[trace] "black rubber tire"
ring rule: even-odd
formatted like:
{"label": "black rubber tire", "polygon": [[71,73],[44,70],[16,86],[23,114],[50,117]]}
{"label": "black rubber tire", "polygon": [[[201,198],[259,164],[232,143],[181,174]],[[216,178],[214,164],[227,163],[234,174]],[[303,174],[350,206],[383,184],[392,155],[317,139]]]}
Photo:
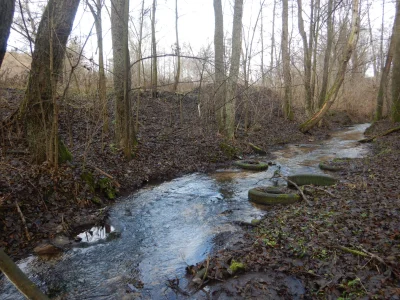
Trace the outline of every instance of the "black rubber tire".
{"label": "black rubber tire", "polygon": [[[337,179],[328,175],[320,174],[298,174],[296,175],[288,176],[288,179],[292,181],[298,185],[299,186],[312,184],[318,186],[328,186],[336,184],[337,180]],[[292,186],[288,181],[288,186],[292,188]]]}
{"label": "black rubber tire", "polygon": [[277,194],[269,193],[264,191],[260,188],[253,188],[248,191],[248,195],[249,201],[259,204],[268,205],[287,204],[291,204],[299,201],[301,197],[297,194]]}
{"label": "black rubber tire", "polygon": [[250,161],[242,160],[240,161],[236,161],[234,164],[239,167],[243,169],[258,171],[263,171],[268,169],[268,164],[266,163],[261,162],[257,161]]}

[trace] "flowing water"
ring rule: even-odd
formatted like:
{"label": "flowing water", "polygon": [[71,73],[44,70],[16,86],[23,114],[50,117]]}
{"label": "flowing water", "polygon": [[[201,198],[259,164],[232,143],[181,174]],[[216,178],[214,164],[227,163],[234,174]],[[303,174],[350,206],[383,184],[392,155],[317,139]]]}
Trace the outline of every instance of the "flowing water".
{"label": "flowing water", "polygon": [[[273,185],[271,178],[278,167],[284,175],[308,172],[323,173],[318,168],[318,162],[340,157],[360,157],[368,152],[367,146],[358,143],[369,124],[361,124],[333,134],[330,139],[319,144],[303,145],[290,145],[274,152],[276,165],[263,172],[251,172],[234,169],[220,170],[210,174],[193,174],[160,184],[146,187],[120,201],[111,209],[109,225],[103,229],[81,234],[82,241],[81,247],[70,250],[57,259],[47,260],[31,257],[19,262],[20,267],[40,286],[50,295],[64,299],[174,299],[178,297],[166,285],[167,279],[179,278],[181,286],[185,286],[185,267],[205,259],[212,249],[219,246],[219,237],[239,230],[234,221],[250,221],[267,213],[252,205],[247,199],[247,193],[249,189],[258,185]],[[0,299],[24,299],[4,277],[0,277]]]}

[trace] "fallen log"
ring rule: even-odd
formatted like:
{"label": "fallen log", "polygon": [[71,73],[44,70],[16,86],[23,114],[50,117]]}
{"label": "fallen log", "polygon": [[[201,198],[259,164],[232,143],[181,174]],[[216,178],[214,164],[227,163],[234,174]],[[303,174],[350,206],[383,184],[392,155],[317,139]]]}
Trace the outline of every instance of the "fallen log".
{"label": "fallen log", "polygon": [[381,135],[377,135],[367,138],[362,139],[357,142],[363,143],[367,143],[371,142],[380,137],[382,137],[390,134],[394,132],[400,131],[400,126],[388,130],[382,134]]}
{"label": "fallen log", "polygon": [[28,299],[35,300],[49,300],[49,298],[44,294],[41,291],[21,270],[1,248],[0,251],[0,269],[17,289]]}

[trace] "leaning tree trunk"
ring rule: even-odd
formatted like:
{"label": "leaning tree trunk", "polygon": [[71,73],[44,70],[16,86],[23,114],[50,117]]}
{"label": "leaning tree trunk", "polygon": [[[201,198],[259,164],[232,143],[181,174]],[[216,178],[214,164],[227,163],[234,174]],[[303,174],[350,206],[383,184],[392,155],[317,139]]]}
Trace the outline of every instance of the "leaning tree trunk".
{"label": "leaning tree trunk", "polygon": [[62,143],[58,143],[58,137],[57,110],[55,100],[55,92],[58,76],[61,71],[67,40],[71,31],[76,12],[80,1],[78,0],[49,0],[38,28],[33,55],[30,74],[24,102],[20,108],[20,113],[25,116],[27,139],[30,151],[33,156],[34,160],[38,163],[48,160],[53,163],[57,164],[58,160],[56,153],[60,150],[60,158],[66,150]]}
{"label": "leaning tree trunk", "polygon": [[16,0],[2,0],[0,3],[0,58],[0,69],[6,52],[7,44],[14,13],[15,1]]}
{"label": "leaning tree trunk", "polygon": [[233,23],[232,38],[232,46],[231,63],[230,68],[229,77],[227,81],[226,96],[225,104],[226,112],[225,126],[226,132],[226,137],[232,139],[234,138],[235,126],[236,98],[236,90],[239,72],[241,48],[242,40],[241,36],[242,30],[243,2],[243,0],[235,0],[234,9]]}
{"label": "leaning tree trunk", "polygon": [[340,88],[344,80],[345,74],[347,68],[348,62],[351,57],[357,42],[359,33],[359,0],[352,0],[352,29],[348,39],[346,50],[345,54],[341,62],[340,68],[337,75],[333,85],[328,92],[325,98],[324,104],[319,111],[312,116],[309,120],[300,125],[300,131],[304,133],[308,131],[312,128],[321,120],[332,105],[336,98]]}
{"label": "leaning tree trunk", "polygon": [[116,100],[116,118],[115,135],[117,143],[123,151],[126,158],[131,158],[132,150],[134,143],[136,143],[136,139],[131,122],[131,104],[129,95],[131,89],[130,66],[128,43],[129,2],[129,0],[112,1],[111,18],[112,41],[113,47],[113,74],[114,88]]}
{"label": "leaning tree trunk", "polygon": [[293,112],[291,107],[292,99],[292,86],[290,68],[290,57],[288,39],[288,0],[283,0],[282,13],[282,40],[281,44],[283,65],[284,85],[284,105],[283,103],[285,119],[286,118],[292,121],[293,117]]}
{"label": "leaning tree trunk", "polygon": [[392,37],[394,40],[394,52],[393,59],[392,80],[392,101],[391,114],[393,122],[400,122],[400,26],[399,22],[400,14],[400,1],[398,0],[396,2],[396,19],[394,31]]}
{"label": "leaning tree trunk", "polygon": [[223,21],[223,16],[221,0],[214,0],[215,27],[214,37],[215,69],[215,85],[214,89],[215,97],[215,111],[218,128],[219,132],[224,132],[225,124],[225,86],[226,88],[225,82],[226,78],[224,58],[224,52],[225,52],[223,40],[224,40]]}

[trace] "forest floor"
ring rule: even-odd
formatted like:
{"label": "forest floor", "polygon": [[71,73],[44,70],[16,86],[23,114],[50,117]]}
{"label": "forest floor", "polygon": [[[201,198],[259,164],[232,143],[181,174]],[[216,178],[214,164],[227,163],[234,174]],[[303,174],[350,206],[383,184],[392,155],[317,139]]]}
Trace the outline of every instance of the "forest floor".
{"label": "forest floor", "polygon": [[[33,165],[22,131],[16,126],[1,129],[0,158],[0,245],[14,258],[20,258],[29,254],[36,245],[50,241],[58,234],[63,234],[73,239],[79,231],[105,219],[107,208],[115,202],[115,196],[126,195],[149,183],[166,180],[192,172],[207,172],[230,164],[232,160],[254,154],[248,143],[256,144],[269,153],[276,147],[291,143],[306,143],[328,138],[330,131],[351,122],[347,115],[330,116],[328,126],[316,129],[309,134],[301,134],[298,129],[299,121],[288,121],[283,118],[278,100],[269,92],[259,91],[255,99],[267,98],[264,110],[254,113],[248,132],[239,124],[236,141],[228,141],[218,134],[210,112],[203,108],[199,118],[196,93],[187,94],[182,101],[182,120],[179,111],[180,103],[172,93],[162,93],[158,99],[152,99],[145,93],[142,98],[139,119],[138,143],[132,160],[126,161],[111,134],[103,134],[98,114],[91,104],[73,98],[61,107],[60,134],[73,156],[73,160],[62,165],[56,171],[47,164]],[[208,266],[208,277],[218,283],[209,287],[212,298],[246,297],[279,299],[295,298],[296,294],[311,298],[363,297],[375,295],[379,298],[399,299],[399,253],[400,173],[397,168],[399,162],[400,138],[398,132],[379,139],[374,144],[374,155],[366,158],[340,162],[346,168],[339,173],[342,179],[335,187],[314,193],[311,206],[304,202],[273,208],[257,227],[245,227],[237,246],[217,253],[208,261],[195,267]],[[16,110],[23,96],[23,91],[12,89],[0,89],[0,120],[4,121]],[[233,260],[245,263],[245,274],[218,284],[220,270]],[[392,125],[387,122],[376,124],[373,130],[378,133]],[[362,251],[356,255],[343,249]],[[242,122],[240,111],[236,117]]]}
{"label": "forest floor", "polygon": [[[340,177],[340,182],[334,186],[316,190],[308,198],[308,203],[304,201],[287,206],[274,206],[257,226],[244,226],[240,239],[234,238],[229,247],[216,253],[207,260],[193,267],[192,273],[207,268],[207,279],[203,285],[208,285],[208,296],[199,292],[200,298],[223,299],[400,299],[400,173],[399,169],[400,157],[400,130],[389,135],[377,138],[372,145],[372,153],[365,158],[340,160],[333,163],[344,168],[334,176]],[[367,130],[367,134],[373,136],[381,134],[387,130],[400,125],[384,121],[375,124]],[[233,261],[243,264],[244,270],[233,275],[228,275],[229,267]]]}

